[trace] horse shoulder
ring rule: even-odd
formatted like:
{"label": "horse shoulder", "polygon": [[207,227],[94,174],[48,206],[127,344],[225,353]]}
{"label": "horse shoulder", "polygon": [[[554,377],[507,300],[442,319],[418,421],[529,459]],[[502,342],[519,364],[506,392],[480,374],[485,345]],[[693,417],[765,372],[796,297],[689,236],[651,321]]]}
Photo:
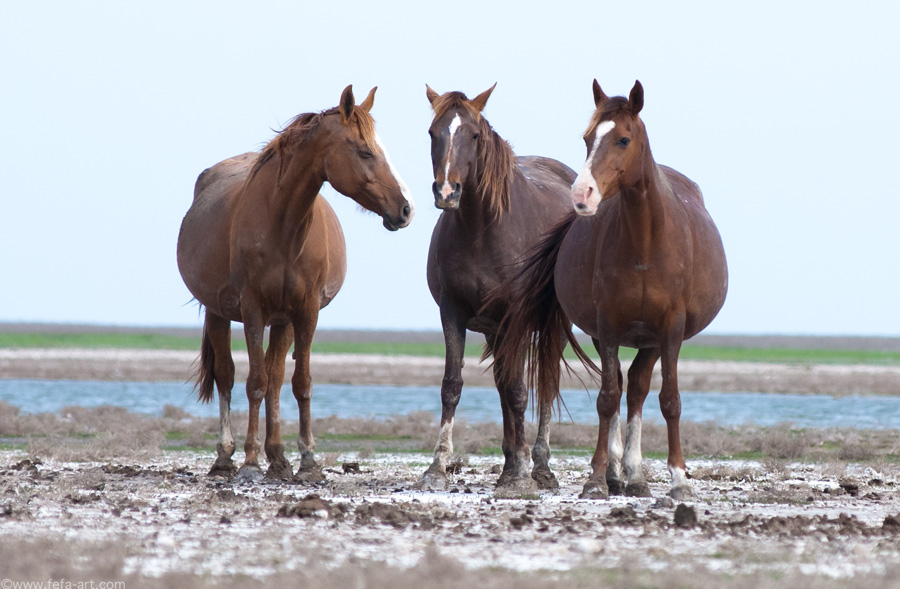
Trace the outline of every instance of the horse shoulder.
{"label": "horse shoulder", "polygon": [[304,250],[311,248],[311,253],[315,252],[318,262],[318,267],[323,269],[322,280],[320,287],[320,307],[325,307],[338,293],[345,279],[347,267],[345,238],[338,217],[329,203],[319,194],[315,202],[313,210],[314,219]]}

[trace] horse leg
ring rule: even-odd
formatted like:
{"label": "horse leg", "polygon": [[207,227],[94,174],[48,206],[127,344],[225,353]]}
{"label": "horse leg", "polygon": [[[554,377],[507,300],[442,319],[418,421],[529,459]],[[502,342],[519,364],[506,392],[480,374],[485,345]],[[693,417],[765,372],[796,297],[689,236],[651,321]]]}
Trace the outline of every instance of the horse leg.
{"label": "horse leg", "polygon": [[292,478],[293,473],[289,462],[284,455],[284,447],[281,434],[280,405],[281,388],[284,380],[285,364],[286,355],[293,337],[292,327],[288,325],[273,325],[270,330],[270,341],[266,356],[267,385],[265,406],[266,414],[266,435],[264,447],[269,465],[265,477],[269,479],[287,480]]}
{"label": "horse leg", "polygon": [[677,364],[683,337],[684,325],[684,315],[675,321],[676,325],[668,331],[666,340],[662,343],[661,356],[662,385],[659,397],[661,411],[666,421],[668,438],[668,458],[667,463],[672,481],[672,486],[669,495],[676,500],[684,500],[692,498],[694,494],[686,475],[686,467],[681,447],[679,426],[681,413],[681,403],[677,380]]}
{"label": "horse leg", "polygon": [[324,480],[324,474],[314,459],[315,442],[311,427],[311,409],[312,385],[310,371],[310,356],[313,337],[317,323],[319,309],[317,299],[311,304],[307,304],[304,314],[294,321],[295,353],[295,366],[292,381],[292,390],[298,404],[299,422],[298,449],[300,453],[300,463],[295,478],[298,482],[309,483],[317,483]]}
{"label": "horse leg", "polygon": [[445,342],[445,369],[441,387],[442,410],[440,424],[440,431],[434,452],[434,460],[417,484],[418,489],[441,490],[446,488],[447,484],[446,468],[453,451],[452,432],[456,407],[459,401],[463,384],[462,372],[466,335],[465,321],[459,318],[456,310],[446,303],[441,303],[441,318]]}
{"label": "horse leg", "polygon": [[217,445],[217,458],[209,473],[209,476],[223,476],[227,478],[233,477],[237,470],[232,460],[236,447],[233,435],[230,412],[230,405],[235,369],[231,351],[231,321],[207,311],[204,330],[213,351],[214,364],[213,375],[219,395],[219,433]]}
{"label": "horse leg", "polygon": [[259,410],[267,390],[267,378],[263,345],[265,325],[260,308],[248,297],[242,297],[241,308],[249,360],[249,371],[246,386],[249,405],[248,429],[244,447],[245,451],[245,460],[238,472],[237,478],[242,481],[251,482],[261,479],[263,474],[259,465],[259,453],[261,446],[259,435]]}
{"label": "horse leg", "polygon": [[[618,415],[621,396],[621,377],[618,356],[618,345],[610,343],[595,343],[601,358],[601,386],[597,399],[597,408],[599,420],[597,445],[591,461],[592,470],[579,498],[596,499],[608,499],[610,490],[607,479],[611,463],[615,469],[615,462],[610,462],[610,447],[614,445],[611,440],[618,438],[618,420],[614,419]],[[612,425],[616,425],[615,438],[610,437]]]}
{"label": "horse leg", "polygon": [[651,497],[650,489],[643,474],[641,444],[642,408],[649,391],[650,384],[653,368],[660,355],[660,350],[656,348],[646,348],[639,350],[628,372],[627,397],[628,413],[627,417],[626,436],[623,461],[626,480],[625,495],[639,497]]}
{"label": "horse leg", "polygon": [[[505,458],[504,468],[497,483],[497,488],[504,487],[513,488],[518,491],[530,491],[536,489],[536,482],[531,476],[531,452],[524,435],[524,424],[528,398],[524,380],[524,353],[516,361],[515,372],[512,377],[507,376],[503,365],[495,359],[493,366],[494,381],[500,395],[504,423],[503,428],[504,433],[502,445]],[[500,342],[500,336],[489,335],[485,337],[492,352]]]}
{"label": "horse leg", "polygon": [[539,402],[539,421],[538,432],[532,452],[534,466],[532,472],[532,477],[537,483],[539,489],[559,489],[559,483],[549,466],[550,454],[549,435],[550,424],[552,417],[552,403],[548,400]]}

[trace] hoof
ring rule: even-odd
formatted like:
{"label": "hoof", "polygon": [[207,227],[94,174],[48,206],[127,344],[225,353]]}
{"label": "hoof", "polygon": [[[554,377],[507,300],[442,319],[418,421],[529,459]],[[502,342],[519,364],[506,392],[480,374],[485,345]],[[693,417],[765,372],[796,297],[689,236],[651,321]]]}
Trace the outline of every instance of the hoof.
{"label": "hoof", "polygon": [[691,500],[695,498],[695,494],[693,490],[690,486],[686,485],[681,485],[683,486],[674,487],[669,491],[669,496],[676,501],[687,501]]}
{"label": "hoof", "polygon": [[270,463],[264,477],[268,480],[293,480],[293,472],[290,464],[286,459],[281,459]]}
{"label": "hoof", "polygon": [[537,482],[529,474],[522,474],[515,477],[512,473],[504,478],[503,474],[498,480],[495,489],[499,491],[505,491],[515,493],[527,493],[536,491],[538,488]]}
{"label": "hoof", "polygon": [[624,494],[629,497],[652,497],[648,484],[645,482],[641,482],[637,483],[631,483],[626,485]]}
{"label": "hoof", "polygon": [[604,500],[609,498],[609,489],[605,483],[594,481],[590,481],[585,484],[582,492],[579,496],[579,499],[587,499]]}
{"label": "hoof", "polygon": [[326,480],[323,472],[320,467],[316,466],[315,467],[304,469],[303,468],[299,469],[293,478],[294,482],[301,484],[313,485],[321,483]]}
{"label": "hoof", "polygon": [[547,490],[555,490],[559,488],[559,483],[552,471],[548,469],[534,469],[531,476],[536,481],[538,489]]}
{"label": "hoof", "polygon": [[621,480],[617,479],[611,479],[607,478],[606,481],[608,489],[608,495],[613,496],[625,495],[627,491],[625,484]]}
{"label": "hoof", "polygon": [[263,473],[259,466],[253,465],[243,465],[238,471],[234,481],[238,483],[255,483],[263,479]]}
{"label": "hoof", "polygon": [[442,491],[447,489],[448,485],[447,475],[436,468],[432,469],[431,468],[425,472],[418,482],[414,485],[416,489],[426,491]]}
{"label": "hoof", "polygon": [[212,477],[221,477],[227,479],[232,479],[237,472],[237,468],[234,464],[232,460],[228,459],[227,461],[217,461],[212,467],[207,476]]}

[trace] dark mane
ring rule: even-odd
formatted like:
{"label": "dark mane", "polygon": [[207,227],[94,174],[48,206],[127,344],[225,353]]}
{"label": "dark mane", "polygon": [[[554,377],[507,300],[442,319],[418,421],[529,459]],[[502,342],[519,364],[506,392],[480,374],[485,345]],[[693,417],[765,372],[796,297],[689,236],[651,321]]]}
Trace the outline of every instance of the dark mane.
{"label": "dark mane", "polygon": [[516,157],[511,146],[494,131],[490,124],[476,109],[463,92],[453,91],[437,97],[432,104],[435,119],[440,118],[452,108],[462,109],[479,123],[478,157],[479,165],[477,169],[478,190],[488,202],[490,209],[498,216],[510,208],[511,179]]}
{"label": "dark mane", "polygon": [[[338,106],[318,113],[304,113],[296,116],[263,148],[249,175],[249,179],[253,178],[263,166],[269,162],[276,155],[283,155],[304,144],[318,127],[323,117],[339,114]],[[350,118],[350,123],[354,125],[368,148],[372,150],[378,150],[375,138],[375,127],[374,120],[368,112],[363,109],[355,108]],[[282,173],[279,169],[279,179]]]}
{"label": "dark mane", "polygon": [[628,98],[617,96],[608,99],[600,106],[593,113],[587,129],[583,135],[586,140],[595,130],[598,125],[605,120],[609,120],[623,113],[627,113],[631,114],[631,109]]}

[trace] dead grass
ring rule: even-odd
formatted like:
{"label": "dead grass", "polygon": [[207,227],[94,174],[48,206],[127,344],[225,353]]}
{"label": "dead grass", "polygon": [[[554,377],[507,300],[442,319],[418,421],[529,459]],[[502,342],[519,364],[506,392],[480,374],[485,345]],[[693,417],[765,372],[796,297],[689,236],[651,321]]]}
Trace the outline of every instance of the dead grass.
{"label": "dead grass", "polygon": [[[214,448],[218,419],[192,417],[178,407],[165,407],[161,418],[130,412],[123,408],[108,406],[93,408],[67,407],[55,413],[22,414],[18,407],[0,401],[0,437],[7,442],[24,444],[31,456],[64,460],[91,460],[134,459],[151,457],[170,446]],[[803,429],[788,423],[767,427],[753,425],[721,426],[711,423],[681,422],[683,450],[688,457],[774,459],[782,461],[804,460],[879,463],[894,463],[900,450],[900,437],[895,430],[864,430],[849,428]],[[438,434],[438,418],[427,411],[381,419],[325,417],[313,420],[313,431],[323,452],[359,451],[363,457],[371,457],[380,451],[403,450],[431,452]],[[491,423],[469,423],[462,419],[454,425],[454,443],[461,454],[477,454],[499,451],[502,433],[500,425]],[[596,443],[596,425],[556,421],[551,428],[551,446],[555,454],[565,454],[568,448],[591,452]],[[662,424],[644,423],[642,435],[644,453],[667,454],[667,430]],[[247,413],[234,412],[233,426],[240,447],[247,425]],[[297,435],[296,421],[283,421],[282,432],[292,438]],[[528,422],[525,435],[532,440],[536,435],[536,426]]]}

